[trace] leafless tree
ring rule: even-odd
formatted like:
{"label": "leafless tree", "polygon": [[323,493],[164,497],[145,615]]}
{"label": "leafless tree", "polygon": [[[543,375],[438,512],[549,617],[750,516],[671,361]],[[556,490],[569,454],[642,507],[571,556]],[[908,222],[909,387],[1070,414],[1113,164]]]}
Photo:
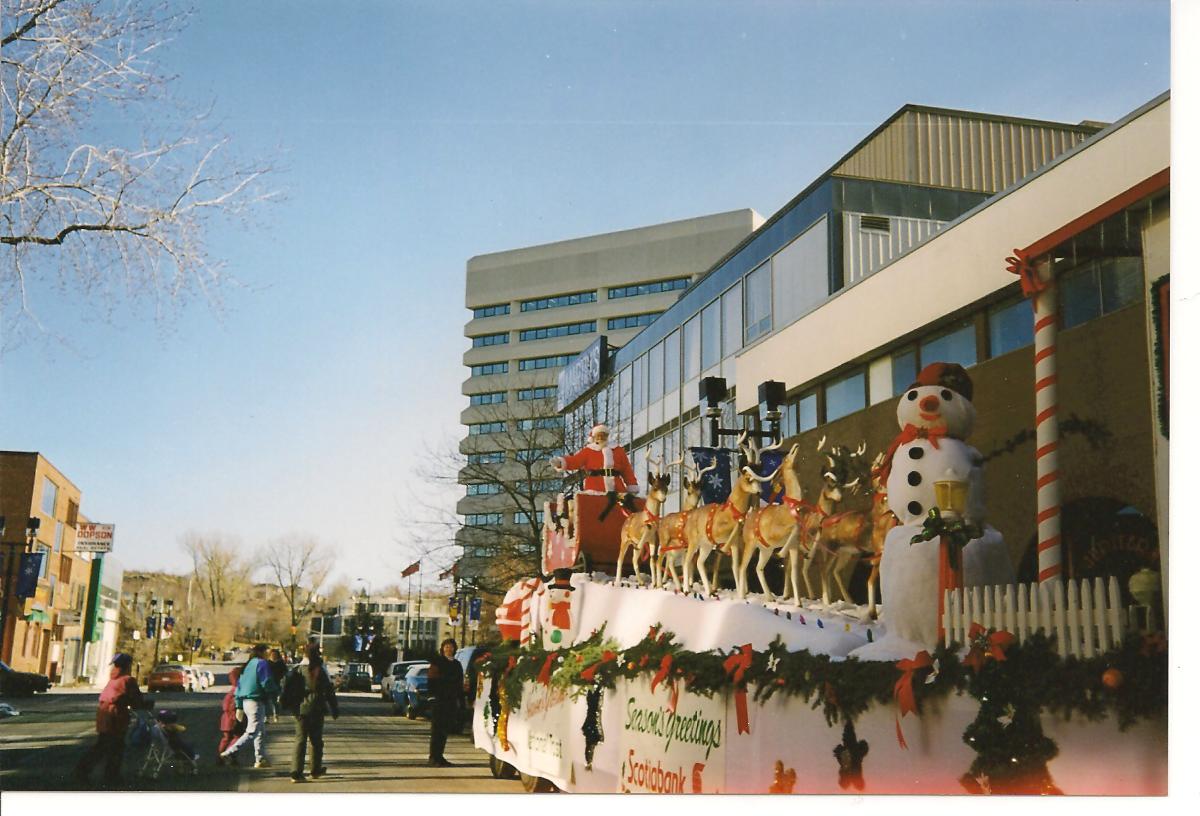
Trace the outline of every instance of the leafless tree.
{"label": "leafless tree", "polygon": [[316,600],[316,592],[326,580],[332,568],[334,561],[332,553],[315,539],[309,536],[293,534],[274,540],[264,548],[259,558],[268,572],[272,582],[280,591],[289,610],[290,626],[295,628],[306,615],[313,610]]}
{"label": "leafless tree", "polygon": [[226,535],[217,533],[204,534],[189,532],[182,537],[181,544],[192,560],[194,585],[214,613],[220,613],[233,602],[240,599],[249,587],[254,564],[252,559],[245,556],[238,540]]}
{"label": "leafless tree", "polygon": [[205,232],[217,219],[242,216],[248,206],[273,197],[260,186],[269,168],[264,164],[240,164],[230,153],[229,141],[211,130],[205,115],[191,115],[170,96],[171,80],[155,62],[156,53],[181,29],[188,15],[174,4],[100,0],[0,0],[3,119],[0,125],[0,242],[6,253],[0,275],[0,318],[40,327],[30,299],[34,286],[76,290],[91,299],[111,302],[120,295],[153,301],[156,313],[197,294],[215,303],[224,274],[205,246]]}
{"label": "leafless tree", "polygon": [[479,414],[481,422],[496,423],[504,428],[429,452],[420,474],[426,483],[463,490],[466,485],[489,485],[473,517],[422,506],[423,518],[408,521],[407,528],[423,531],[418,546],[422,554],[439,563],[459,562],[459,576],[469,575],[472,590],[495,603],[518,579],[540,573],[541,536],[543,503],[554,498],[563,483],[563,475],[551,467],[548,459],[569,448],[572,452],[585,439],[592,422],[605,419],[601,410],[585,410],[565,419],[555,416],[551,400],[486,406]]}

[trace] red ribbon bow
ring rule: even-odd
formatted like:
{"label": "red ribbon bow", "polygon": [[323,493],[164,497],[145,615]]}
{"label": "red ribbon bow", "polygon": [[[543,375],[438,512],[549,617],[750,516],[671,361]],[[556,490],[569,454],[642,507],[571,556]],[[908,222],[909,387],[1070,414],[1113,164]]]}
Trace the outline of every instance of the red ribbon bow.
{"label": "red ribbon bow", "polygon": [[982,625],[973,622],[968,633],[968,637],[973,643],[967,655],[963,660],[963,664],[972,668],[976,674],[981,670],[987,658],[991,657],[998,661],[1006,661],[1005,649],[1011,646],[1015,640],[1014,636],[1006,631],[996,631],[988,634]]}
{"label": "red ribbon bow", "polygon": [[617,656],[616,653],[606,649],[599,661],[593,664],[581,672],[580,677],[589,682],[593,682],[595,678],[595,674],[598,668],[605,663],[615,660]]}
{"label": "red ribbon bow", "polygon": [[510,656],[505,673],[510,672],[516,667],[517,663],[517,658],[514,656]]}
{"label": "red ribbon bow", "polygon": [[738,733],[750,733],[748,717],[747,698],[744,682],[745,674],[751,665],[753,657],[752,644],[746,644],[736,648],[732,654],[724,660],[723,667],[726,674],[730,676],[735,686],[734,693]]}
{"label": "red ribbon bow", "polygon": [[651,680],[650,689],[653,694],[658,684],[664,680],[669,675],[673,659],[672,655],[668,654],[662,658],[658,671]]}
{"label": "red ribbon bow", "polygon": [[550,683],[550,678],[552,665],[556,657],[556,653],[549,653],[539,673],[537,680],[542,684],[548,686]]}
{"label": "red ribbon bow", "polygon": [[908,747],[904,738],[900,724],[900,720],[905,714],[917,712],[917,705],[913,689],[913,683],[916,671],[933,667],[932,659],[928,651],[922,650],[910,659],[903,659],[896,662],[895,666],[903,672],[894,687],[894,697],[899,709],[896,718],[896,731],[898,742],[901,748],[907,750]]}
{"label": "red ribbon bow", "polygon": [[1019,276],[1023,295],[1036,303],[1037,295],[1048,288],[1048,283],[1040,279],[1032,263],[1024,251],[1014,248],[1014,255],[1006,257],[1007,271]]}
{"label": "red ribbon bow", "polygon": [[891,442],[885,456],[884,462],[880,469],[881,484],[886,485],[892,466],[894,455],[900,446],[918,439],[927,439],[936,450],[940,448],[940,439],[948,436],[946,427],[920,428],[909,423],[903,429]]}

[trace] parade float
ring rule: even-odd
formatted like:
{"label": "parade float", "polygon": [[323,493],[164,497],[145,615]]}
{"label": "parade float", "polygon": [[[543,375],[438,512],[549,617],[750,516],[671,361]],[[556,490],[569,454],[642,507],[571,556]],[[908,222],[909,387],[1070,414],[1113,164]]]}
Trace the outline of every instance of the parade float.
{"label": "parade float", "polygon": [[[1064,580],[1053,563],[1044,564],[1040,583],[1016,584],[1001,532],[984,518],[982,457],[967,442],[975,419],[969,376],[957,365],[927,365],[898,403],[899,435],[871,461],[865,446],[819,445],[816,451],[782,450],[775,431],[743,431],[735,448],[693,448],[693,463],[650,462],[645,498],[632,498],[637,485],[622,449],[608,445],[606,428],[597,428],[587,449],[554,465],[584,471],[584,487],[546,506],[541,572],[511,588],[496,616],[505,643],[482,655],[473,723],[475,745],[491,755],[493,774],[520,776],[528,789],[576,792],[1165,795],[1166,788],[1167,643],[1150,618],[1126,603],[1116,580]],[[865,605],[832,600],[847,564],[859,560],[875,563],[883,596],[876,615],[874,591]],[[683,467],[684,509],[661,513],[673,466]],[[824,485],[818,497],[802,496],[794,473],[819,467]],[[838,511],[844,493],[873,490],[871,512]],[[785,562],[783,594],[773,594],[763,568],[774,557]],[[719,563],[728,557],[733,587],[718,586]],[[747,574],[754,557],[760,592],[751,594]],[[713,423],[714,443],[725,433]]]}

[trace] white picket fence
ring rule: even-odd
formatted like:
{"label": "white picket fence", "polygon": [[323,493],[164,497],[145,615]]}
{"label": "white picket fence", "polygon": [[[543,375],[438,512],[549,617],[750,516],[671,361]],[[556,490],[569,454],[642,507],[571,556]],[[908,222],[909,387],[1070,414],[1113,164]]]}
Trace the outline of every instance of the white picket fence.
{"label": "white picket fence", "polygon": [[946,640],[966,645],[971,624],[978,623],[988,629],[1004,630],[1014,634],[1020,642],[1040,630],[1056,642],[1059,655],[1089,658],[1119,646],[1135,620],[1134,608],[1127,610],[1122,605],[1120,589],[1116,577],[1110,577],[1105,585],[1104,579],[1059,581],[1048,584],[998,585],[949,590],[945,593],[943,619]]}

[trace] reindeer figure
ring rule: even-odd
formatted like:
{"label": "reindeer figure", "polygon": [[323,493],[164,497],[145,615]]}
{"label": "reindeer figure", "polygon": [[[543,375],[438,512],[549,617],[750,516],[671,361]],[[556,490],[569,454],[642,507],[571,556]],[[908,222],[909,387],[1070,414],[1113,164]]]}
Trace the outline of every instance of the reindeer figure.
{"label": "reindeer figure", "polygon": [[822,562],[821,577],[822,601],[829,603],[831,578],[835,581],[843,599],[850,601],[851,597],[846,584],[847,567],[853,565],[864,553],[866,544],[864,540],[871,528],[871,521],[867,513],[860,511],[835,512],[844,497],[844,489],[858,493],[861,475],[849,479],[865,449],[865,441],[857,449],[849,453],[840,445],[831,449],[826,457],[828,468],[822,473],[824,484],[817,503],[817,512],[812,515],[819,516],[816,538],[812,541],[808,559]]}
{"label": "reindeer figure", "polygon": [[687,519],[685,530],[688,545],[684,563],[684,587],[691,587],[691,566],[694,557],[706,595],[713,594],[706,567],[707,558],[713,551],[730,553],[736,577],[740,564],[738,560],[741,527],[751,502],[760,492],[759,477],[747,466],[743,465],[727,500],[720,504],[711,504],[692,512]]}
{"label": "reindeer figure", "polygon": [[[682,589],[681,576],[685,571],[684,561],[687,550],[687,543],[685,533],[686,522],[689,514],[699,506],[702,496],[701,486],[704,474],[715,469],[718,465],[715,461],[707,467],[698,471],[689,464],[686,469],[694,475],[684,475],[682,481],[685,493],[680,511],[665,515],[658,526],[658,545],[659,561],[658,572],[661,585],[665,585],[668,573],[676,589]],[[679,462],[671,464],[682,464],[682,457]]]}
{"label": "reindeer figure", "polygon": [[649,473],[647,495],[644,510],[630,515],[622,525],[620,537],[620,546],[617,564],[615,585],[619,586],[621,582],[621,571],[626,552],[633,548],[631,567],[635,586],[640,586],[640,575],[638,569],[638,562],[648,546],[651,571],[651,586],[657,586],[657,528],[660,512],[669,490],[670,473],[659,474]]}
{"label": "reindeer figure", "polygon": [[876,596],[879,578],[879,567],[888,531],[899,524],[899,520],[888,506],[886,484],[883,478],[883,465],[887,454],[881,451],[872,462],[870,473],[870,481],[872,497],[871,520],[871,531],[867,557],[872,569],[868,578],[868,618],[873,620],[877,617]]}
{"label": "reindeer figure", "polygon": [[[756,571],[763,593],[768,601],[775,600],[765,578],[765,567],[771,555],[778,555],[791,561],[793,548],[799,540],[801,515],[798,511],[800,492],[799,481],[794,472],[794,466],[799,446],[795,444],[784,458],[779,468],[770,477],[759,477],[762,482],[771,481],[773,492],[782,480],[785,499],[784,504],[755,507],[748,512],[742,535],[745,556],[741,563],[740,585],[745,587],[750,554],[757,553]],[[787,594],[789,580],[785,573],[784,595]],[[779,448],[779,444],[763,448],[763,452]]]}

